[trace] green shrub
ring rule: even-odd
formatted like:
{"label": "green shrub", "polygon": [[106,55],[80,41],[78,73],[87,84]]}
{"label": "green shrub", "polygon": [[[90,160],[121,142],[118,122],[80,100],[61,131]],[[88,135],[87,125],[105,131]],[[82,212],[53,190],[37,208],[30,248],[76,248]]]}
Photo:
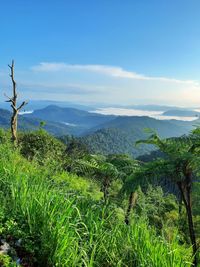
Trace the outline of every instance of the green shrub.
{"label": "green shrub", "polygon": [[[154,187],[151,185],[149,185],[145,193],[140,189],[138,191],[138,196],[137,203],[135,211],[139,216],[143,216],[147,218],[149,222],[152,226],[156,227],[159,232],[163,227],[166,223],[172,224],[176,227],[177,227],[178,221],[178,205],[175,196],[171,194],[167,195],[165,195],[161,187]],[[172,213],[173,211],[173,215],[172,217]]]}
{"label": "green shrub", "polygon": [[7,256],[9,255],[0,254],[0,266],[3,267],[18,267],[16,266],[21,267],[18,265],[13,261],[12,261],[11,257]]}
{"label": "green shrub", "polygon": [[11,139],[11,135],[9,131],[7,130],[3,130],[5,129],[0,128],[0,144],[2,144],[9,143]]}
{"label": "green shrub", "polygon": [[44,163],[51,162],[53,165],[53,161],[55,161],[60,164],[63,158],[63,153],[65,148],[64,144],[57,139],[52,136],[45,131],[41,129],[40,130],[32,132],[22,133],[21,134],[19,138],[19,145],[21,154],[26,158],[30,160],[35,160],[40,163],[44,165]]}

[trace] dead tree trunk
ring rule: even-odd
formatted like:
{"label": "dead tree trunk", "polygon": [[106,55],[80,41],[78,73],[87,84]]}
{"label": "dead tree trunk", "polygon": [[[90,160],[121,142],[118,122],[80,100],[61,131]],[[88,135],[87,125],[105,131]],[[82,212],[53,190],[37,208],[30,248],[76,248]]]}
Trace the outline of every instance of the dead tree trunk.
{"label": "dead tree trunk", "polygon": [[131,211],[135,205],[137,200],[137,192],[131,192],[129,197],[129,201],[127,210],[125,218],[125,222],[128,226],[130,222],[130,217]]}
{"label": "dead tree trunk", "polygon": [[12,60],[12,64],[7,66],[10,68],[10,75],[12,83],[12,88],[13,96],[11,97],[5,96],[9,99],[5,102],[10,102],[11,104],[12,111],[11,122],[10,122],[12,138],[11,139],[15,146],[16,144],[17,146],[17,134],[18,118],[18,114],[22,107],[26,105],[28,103],[24,101],[23,101],[21,105],[17,107],[17,95],[16,86],[17,88],[16,82],[14,76],[14,60]]}

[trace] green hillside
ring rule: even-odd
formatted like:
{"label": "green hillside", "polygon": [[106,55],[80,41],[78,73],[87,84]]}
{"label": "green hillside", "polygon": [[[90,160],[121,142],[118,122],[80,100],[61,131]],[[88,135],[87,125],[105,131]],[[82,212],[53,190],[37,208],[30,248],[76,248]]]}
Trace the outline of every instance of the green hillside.
{"label": "green hillside", "polygon": [[92,153],[113,154],[120,154],[122,153],[129,154],[135,157],[139,156],[148,152],[152,151],[153,146],[142,146],[139,148],[134,146],[135,142],[141,139],[147,138],[150,134],[145,133],[145,129],[151,129],[157,132],[160,136],[164,138],[173,137],[177,137],[182,135],[187,134],[193,129],[194,122],[184,122],[172,120],[173,121],[162,121],[147,117],[117,117],[117,118],[109,122],[92,129],[89,134],[81,138],[82,142],[86,144],[89,148]]}
{"label": "green hillside", "polygon": [[[137,176],[147,168],[127,155],[114,155],[107,157],[100,155],[90,155],[84,148],[80,154],[81,147],[76,145],[76,139],[74,144],[67,147],[61,142],[41,129],[37,131],[20,134],[19,139],[19,146],[16,150],[10,142],[10,132],[0,130],[0,196],[1,200],[0,215],[0,240],[2,245],[0,249],[0,260],[1,266],[51,266],[76,266],[97,267],[102,266],[137,267],[141,266],[170,267],[182,267],[191,266],[192,256],[184,207],[180,214],[178,200],[174,195],[163,192],[162,188],[152,181],[152,185],[147,186],[144,175],[142,180]],[[198,226],[199,221],[198,196],[200,188],[197,183],[193,196],[193,200],[196,206],[194,210],[195,228],[199,239]],[[129,193],[135,190],[136,201],[132,211],[128,213]],[[8,252],[2,252],[5,246],[8,247]]]}
{"label": "green hillside", "polygon": [[[44,129],[48,131],[50,133],[57,136],[64,135],[77,135],[77,134],[82,132],[84,128],[79,127],[75,127],[63,124],[58,122],[50,121],[46,120],[48,121],[45,121]],[[19,115],[19,129],[24,131],[29,130],[35,130],[39,128],[41,123],[42,119],[38,118],[27,117],[25,116]],[[7,110],[1,109],[0,110],[0,126],[7,129],[11,126],[10,125],[11,112]]]}
{"label": "green hillside", "polygon": [[[0,173],[1,177],[0,186],[1,207],[0,208],[1,242],[8,245],[13,251],[6,256],[0,255],[1,266],[15,266],[15,260],[22,266],[114,266],[155,266],[159,267],[170,266],[190,266],[191,258],[190,246],[180,245],[176,238],[166,237],[158,234],[146,218],[145,207],[141,215],[141,205],[148,205],[148,198],[156,197],[158,202],[162,201],[163,208],[170,200],[172,206],[161,212],[164,216],[168,216],[167,211],[176,212],[177,205],[173,196],[164,196],[161,189],[149,189],[147,199],[143,193],[138,191],[139,197],[137,209],[138,215],[133,217],[130,225],[124,224],[126,196],[123,196],[125,203],[119,206],[116,196],[120,187],[114,182],[112,186],[112,201],[105,205],[101,188],[101,180],[90,178],[91,172],[86,178],[64,171],[62,166],[64,162],[61,154],[65,152],[64,145],[46,133],[41,131],[25,134],[20,140],[24,157],[20,154],[20,150],[15,150],[9,142],[9,134],[1,130],[0,157]],[[110,162],[117,163],[122,162],[118,168],[124,168],[123,165],[135,166],[134,161],[125,157],[120,159],[110,158]],[[32,146],[35,157],[30,158],[30,150]],[[37,142],[33,142],[33,136],[37,136]],[[172,232],[176,233],[176,226]],[[25,159],[28,155],[29,161]],[[65,156],[69,158],[70,154]]]}

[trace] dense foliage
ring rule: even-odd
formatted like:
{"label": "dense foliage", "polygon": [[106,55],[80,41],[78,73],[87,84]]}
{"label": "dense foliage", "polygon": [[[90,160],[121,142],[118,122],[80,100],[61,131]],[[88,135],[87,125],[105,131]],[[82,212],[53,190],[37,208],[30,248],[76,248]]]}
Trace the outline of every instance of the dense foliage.
{"label": "dense foliage", "polygon": [[136,147],[134,144],[138,140],[146,138],[150,135],[143,130],[146,128],[150,128],[155,129],[162,138],[178,136],[189,133],[193,126],[192,122],[168,121],[162,121],[147,117],[134,117],[122,116],[116,118],[93,129],[86,135],[81,138],[82,142],[84,142],[89,148],[92,153],[100,153],[105,155],[112,154],[128,154],[137,157],[148,153],[155,149],[152,145]]}
{"label": "dense foliage", "polygon": [[35,159],[37,161],[41,164],[47,164],[47,161],[52,163],[53,165],[53,161],[57,163],[56,164],[60,163],[63,159],[64,152],[65,148],[64,144],[52,136],[42,129],[39,130],[34,132],[31,132],[21,133],[19,140],[19,145],[21,154],[28,159],[31,160]]}
{"label": "dense foliage", "polygon": [[[18,148],[14,148],[10,142],[9,132],[0,130],[0,197],[1,201],[0,214],[0,238],[3,245],[10,245],[7,253],[0,253],[0,266],[15,266],[19,264],[23,266],[54,266],[121,267],[138,266],[167,267],[190,267],[193,261],[191,244],[188,231],[185,207],[180,211],[179,199],[177,195],[169,194],[157,183],[158,179],[150,179],[149,172],[156,167],[155,163],[145,163],[138,161],[127,155],[112,155],[106,156],[89,154],[88,150],[74,139],[70,139],[67,146],[41,129],[35,132],[21,133]],[[199,242],[198,228],[199,222],[199,183],[196,183],[192,195],[195,204],[193,214],[196,230],[197,242]],[[129,211],[129,223],[125,224],[129,203],[129,194],[134,191],[134,202]]]}

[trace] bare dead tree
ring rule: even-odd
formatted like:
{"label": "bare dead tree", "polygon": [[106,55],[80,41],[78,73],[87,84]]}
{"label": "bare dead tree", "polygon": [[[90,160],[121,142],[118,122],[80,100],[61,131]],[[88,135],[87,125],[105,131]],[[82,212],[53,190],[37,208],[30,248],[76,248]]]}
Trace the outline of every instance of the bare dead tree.
{"label": "bare dead tree", "polygon": [[18,118],[18,114],[20,110],[21,110],[23,106],[24,106],[29,102],[24,101],[20,104],[22,105],[17,106],[17,85],[14,76],[14,60],[12,60],[12,64],[7,66],[10,68],[10,75],[12,83],[12,87],[13,95],[14,96],[10,97],[6,95],[5,96],[9,99],[5,102],[9,102],[11,103],[12,113],[10,125],[11,126],[12,142],[16,145],[18,140],[17,139],[17,134]]}

